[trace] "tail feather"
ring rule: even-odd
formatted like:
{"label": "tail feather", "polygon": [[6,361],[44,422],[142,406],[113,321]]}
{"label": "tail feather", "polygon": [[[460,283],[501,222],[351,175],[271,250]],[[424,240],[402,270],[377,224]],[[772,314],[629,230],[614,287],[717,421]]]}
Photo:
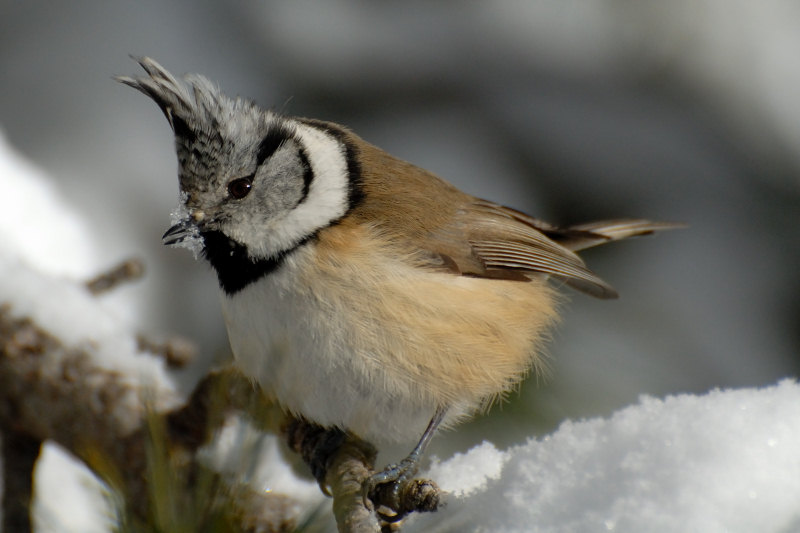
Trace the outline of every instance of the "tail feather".
{"label": "tail feather", "polygon": [[588,223],[571,226],[547,232],[548,237],[570,250],[577,251],[635,236],[647,235],[660,231],[684,228],[686,224],[676,223],[656,222],[640,219],[615,219]]}

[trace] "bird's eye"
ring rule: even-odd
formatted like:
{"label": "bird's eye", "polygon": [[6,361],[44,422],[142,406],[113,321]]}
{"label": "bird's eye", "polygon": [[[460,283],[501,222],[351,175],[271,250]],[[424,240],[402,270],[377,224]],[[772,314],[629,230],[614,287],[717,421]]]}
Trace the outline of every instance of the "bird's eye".
{"label": "bird's eye", "polygon": [[252,187],[252,177],[244,177],[231,180],[228,184],[228,192],[230,196],[236,199],[241,199],[248,195]]}

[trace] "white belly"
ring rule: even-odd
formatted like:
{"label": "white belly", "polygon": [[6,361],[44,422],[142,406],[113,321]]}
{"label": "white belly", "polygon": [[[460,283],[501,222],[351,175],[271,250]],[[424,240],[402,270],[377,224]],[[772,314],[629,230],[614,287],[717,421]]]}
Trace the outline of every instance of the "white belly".
{"label": "white belly", "polygon": [[231,297],[222,295],[222,306],[232,348],[240,368],[289,411],[321,425],[344,428],[376,444],[417,440],[438,406],[449,407],[444,426],[454,423],[513,387],[536,361],[534,346],[555,315],[550,291],[543,284],[479,279],[421,269],[394,254],[376,252],[364,236],[346,250],[308,246],[294,252],[279,269]]}
{"label": "white belly", "polygon": [[222,306],[232,349],[238,365],[245,374],[256,379],[264,391],[290,412],[324,426],[335,426],[349,430],[374,443],[417,440],[436,409],[434,401],[399,393],[382,384],[394,379],[385,373],[380,363],[367,368],[361,354],[350,340],[359,333],[350,325],[347,309],[336,305],[321,305],[318,294],[298,285],[297,262],[288,260],[281,270],[260,280],[232,297],[222,296]]}

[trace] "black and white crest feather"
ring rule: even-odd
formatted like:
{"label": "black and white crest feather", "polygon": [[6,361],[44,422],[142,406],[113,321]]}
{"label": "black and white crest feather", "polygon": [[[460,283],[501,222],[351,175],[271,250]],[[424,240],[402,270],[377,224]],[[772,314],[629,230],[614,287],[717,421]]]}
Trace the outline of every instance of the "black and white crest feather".
{"label": "black and white crest feather", "polygon": [[[217,271],[221,286],[230,295],[279,267],[284,258],[294,250],[313,239],[317,232],[344,216],[359,199],[358,170],[353,148],[333,126],[322,127],[312,121],[280,116],[244,99],[227,97],[210,81],[200,75],[187,75],[178,79],[150,58],[140,58],[138,62],[148,75],[137,77],[118,77],[117,80],[138,90],[154,100],[167,118],[174,132],[179,166],[179,179],[184,204],[179,217],[164,237],[167,244],[183,243],[191,239],[200,239],[203,254]],[[230,184],[237,180],[246,180],[250,190],[246,197],[235,197],[230,192]]]}

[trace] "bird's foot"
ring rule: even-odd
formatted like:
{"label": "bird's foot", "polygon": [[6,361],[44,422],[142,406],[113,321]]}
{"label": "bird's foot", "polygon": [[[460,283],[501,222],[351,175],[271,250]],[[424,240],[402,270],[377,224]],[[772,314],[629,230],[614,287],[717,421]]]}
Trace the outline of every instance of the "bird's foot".
{"label": "bird's foot", "polygon": [[365,504],[369,507],[374,507],[379,518],[385,522],[392,523],[400,521],[411,512],[431,512],[439,508],[441,504],[441,496],[438,486],[431,480],[413,479],[419,468],[419,461],[417,457],[410,456],[399,463],[390,465],[383,470],[372,475],[364,482],[363,493]]}
{"label": "bird's foot", "polygon": [[383,471],[377,472],[368,478],[364,485],[365,489],[365,496],[370,497],[378,488],[389,489],[396,500],[402,487],[410,481],[418,471],[419,467],[418,460],[413,457],[407,457],[399,463],[387,466]]}

